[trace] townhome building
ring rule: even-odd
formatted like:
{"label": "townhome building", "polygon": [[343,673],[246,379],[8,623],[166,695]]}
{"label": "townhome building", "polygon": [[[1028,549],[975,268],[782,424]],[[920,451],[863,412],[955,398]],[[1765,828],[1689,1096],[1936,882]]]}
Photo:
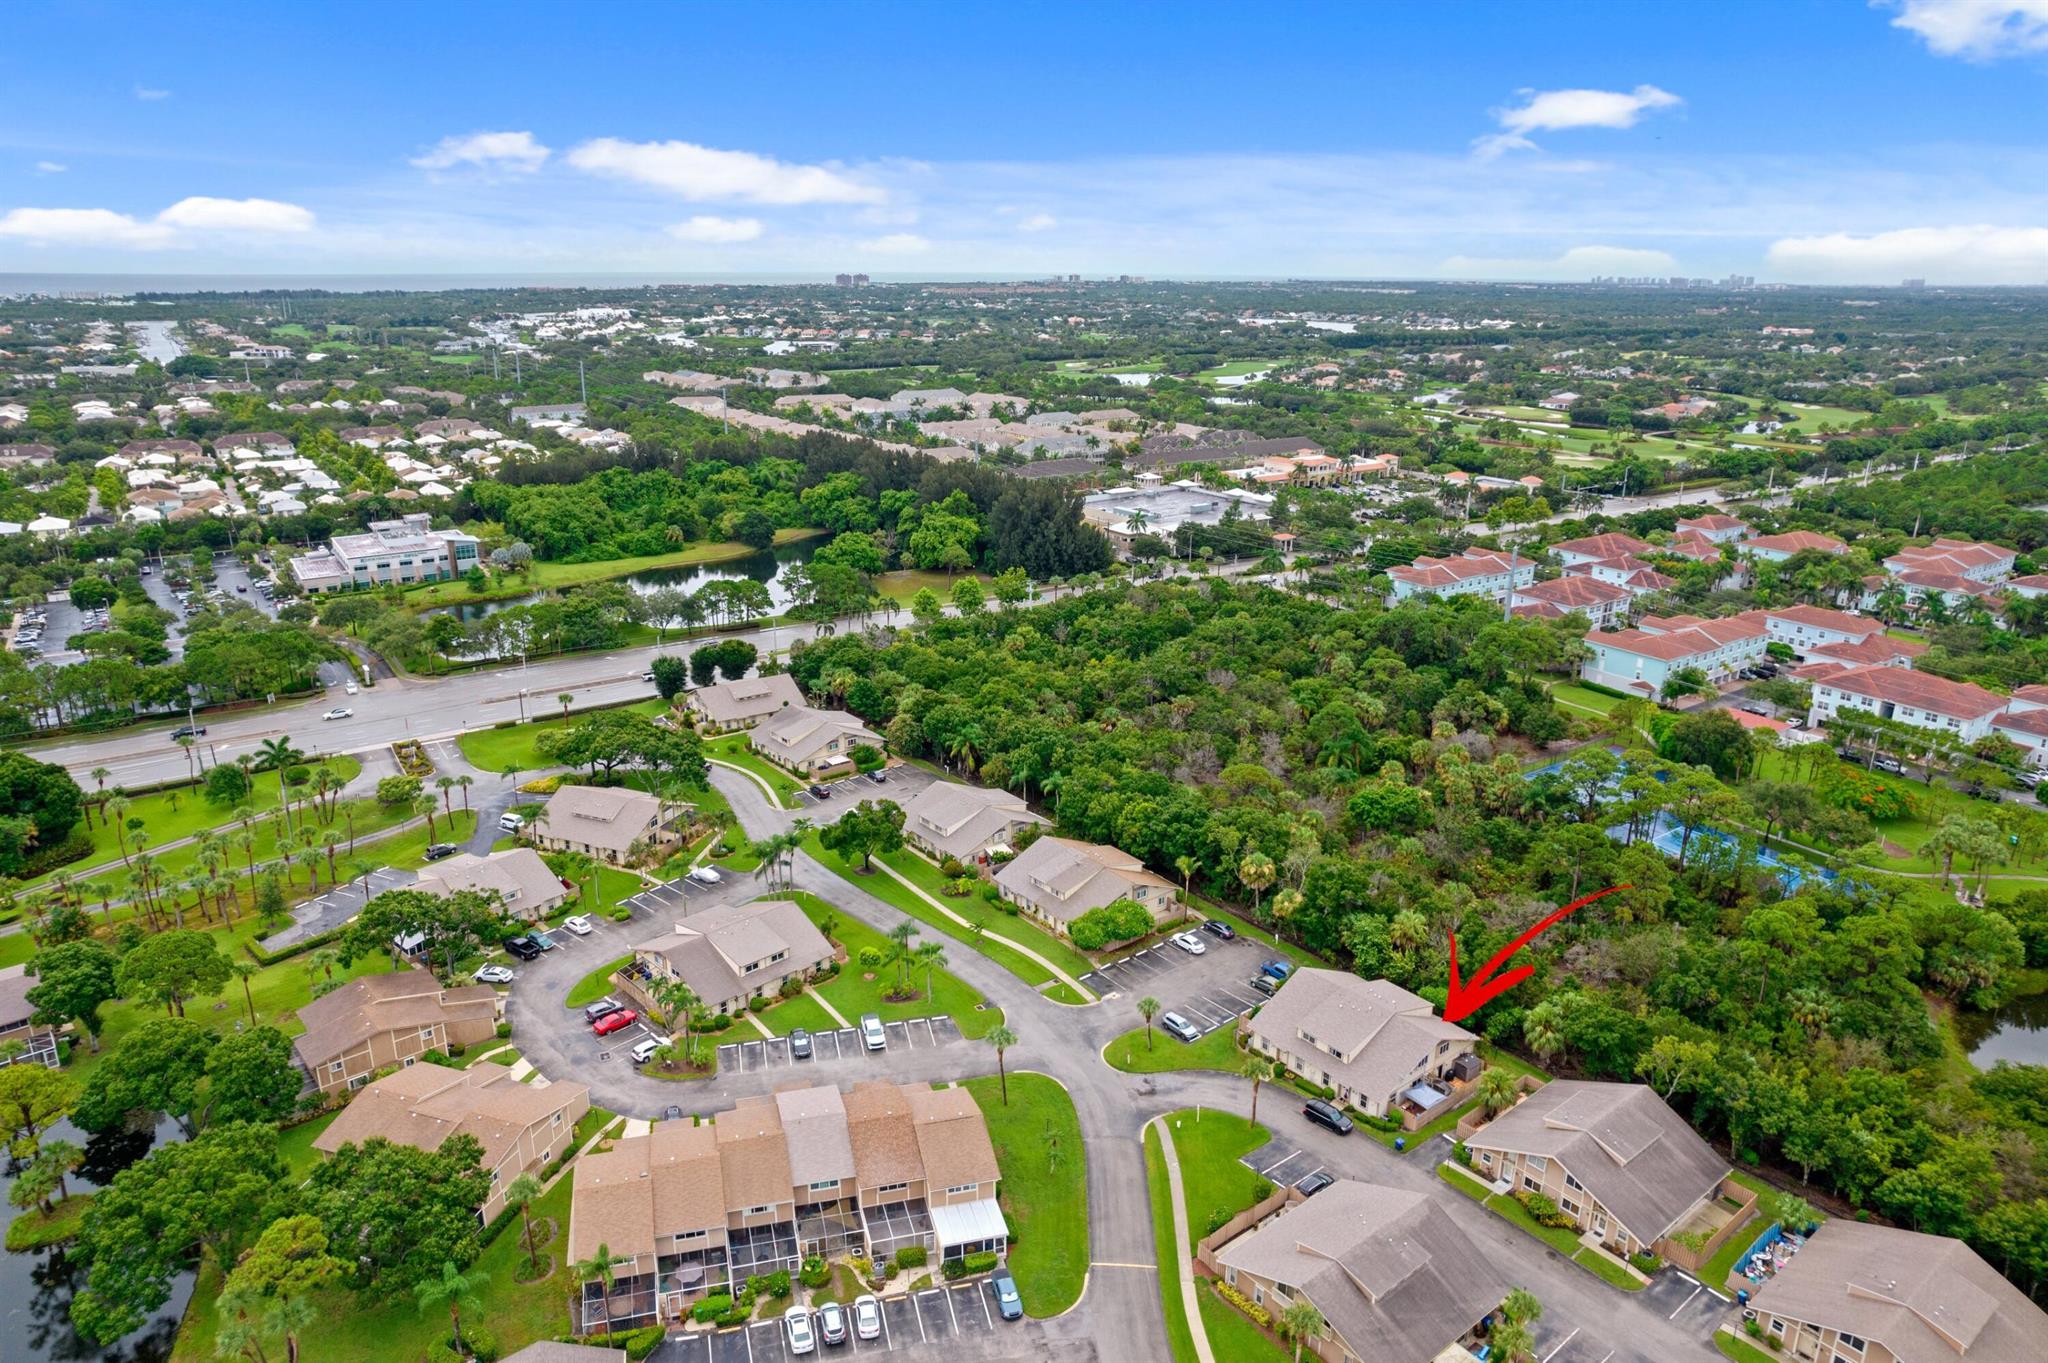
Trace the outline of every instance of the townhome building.
{"label": "townhome building", "polygon": [[1626,533],[1610,532],[1561,542],[1549,546],[1551,551],[1566,570],[1582,564],[1652,553],[1655,546]]}
{"label": "townhome building", "polygon": [[1632,554],[1625,554],[1603,559],[1582,559],[1564,567],[1565,576],[1584,576],[1624,589],[1632,598],[1654,592],[1670,591],[1678,585],[1677,580],[1662,572],[1653,564]]}
{"label": "townhome building", "polygon": [[978,861],[992,853],[1009,851],[1024,828],[1049,826],[1049,821],[1030,811],[1022,797],[1002,789],[938,781],[925,787],[905,805],[904,834],[908,842],[937,861],[951,857],[964,862]]}
{"label": "townhome building", "polygon": [[1296,971],[1272,998],[1241,1026],[1245,1045],[1311,1082],[1335,1090],[1337,1101],[1374,1117],[1400,1117],[1404,1112],[1427,1113],[1451,1098],[1454,1083],[1475,1079],[1481,1068],[1474,1034],[1437,1016],[1430,1002],[1384,979],[1365,980],[1347,971],[1304,968]]}
{"label": "townhome building", "polygon": [[468,1135],[482,1146],[481,1166],[490,1176],[489,1192],[477,1212],[486,1225],[504,1210],[508,1187],[523,1173],[539,1174],[572,1145],[577,1123],[589,1109],[587,1085],[567,1080],[520,1083],[506,1066],[484,1063],[457,1070],[437,1065],[416,1065],[394,1071],[363,1086],[312,1143],[315,1151],[332,1157],[345,1145],[362,1145],[375,1138],[434,1152],[455,1135]]}
{"label": "townhome building", "polygon": [[660,1007],[659,986],[672,982],[685,984],[707,1010],[729,1014],[757,997],[774,998],[787,980],[807,980],[835,960],[835,948],[793,901],[769,900],[710,907],[675,922],[670,930],[633,946],[634,963],[624,983],[645,1002]]}
{"label": "townhome building", "polygon": [[1922,1363],[1954,1358],[1962,1363],[2039,1363],[2048,1334],[2048,1314],[1961,1240],[1843,1218],[1823,1224],[1755,1293],[1750,1304],[1763,1337],[1783,1357],[1819,1363]]}
{"label": "townhome building", "polygon": [[1807,661],[1811,653],[1841,644],[1861,645],[1874,637],[1883,637],[1885,628],[1881,620],[1811,605],[1768,606],[1750,614],[1760,615],[1766,627],[1768,641],[1789,647],[1799,661]]}
{"label": "townhome building", "polygon": [[552,795],[527,830],[534,843],[543,849],[584,853],[618,866],[634,859],[642,850],[651,851],[673,844],[678,838],[679,815],[674,807],[648,793],[619,787],[564,785]]}
{"label": "townhome building", "polygon": [[784,672],[773,675],[743,678],[696,688],[686,693],[685,702],[701,732],[715,734],[750,728],[784,709],[804,706],[804,698],[794,678]]}
{"label": "townhome building", "polygon": [[484,855],[462,852],[426,865],[412,889],[446,898],[460,891],[473,891],[495,896],[508,914],[538,923],[568,899],[574,888],[553,872],[532,848],[520,847]]}
{"label": "townhome building", "polygon": [[1123,898],[1145,906],[1157,924],[1180,912],[1180,893],[1174,883],[1148,870],[1140,860],[1114,847],[1042,835],[1031,846],[996,872],[994,879],[1002,899],[1016,905],[1028,916],[1064,935],[1073,918]]}
{"label": "townhome building", "polygon": [[749,733],[749,745],[755,753],[793,772],[813,776],[835,775],[853,769],[852,750],[863,745],[883,752],[886,741],[854,716],[844,711],[822,710],[801,704],[782,708],[758,722]]}
{"label": "townhome building", "polygon": [[1802,552],[1815,552],[1837,557],[1847,551],[1847,544],[1832,536],[1810,531],[1800,530],[1774,535],[1750,536],[1740,541],[1739,550],[1744,556],[1767,562],[1783,562]]}
{"label": "townhome building", "polygon": [[[34,1021],[35,1008],[26,995],[37,983],[36,978],[27,974],[26,965],[18,963],[0,969],[0,1067],[19,1062],[38,1064],[53,1069],[59,1067],[61,1054],[56,1028]],[[17,1045],[21,1048],[17,1053],[12,1048]]]}
{"label": "townhome building", "polygon": [[2001,582],[2014,572],[2018,551],[1987,543],[1940,537],[1927,546],[1909,546],[1884,560],[1885,571],[1894,575],[1913,570],[1955,575],[1974,582],[1985,584]]}
{"label": "townhome building", "polygon": [[1768,634],[1761,621],[1739,617],[1712,620],[1684,615],[1668,617],[1643,617],[1634,628],[1611,633],[1590,633],[1584,638],[1589,655],[1580,668],[1583,679],[1653,699],[1663,696],[1667,684],[1681,671],[1697,669],[1711,685],[1722,682],[1764,658]]}
{"label": "townhome building", "polygon": [[1475,1172],[1512,1192],[1536,1193],[1548,1198],[1580,1229],[1621,1257],[1649,1250],[1686,1227],[1719,1193],[1730,1166],[1646,1085],[1553,1079],[1469,1135],[1465,1142]]}
{"label": "townhome building", "polygon": [[363,976],[298,1008],[297,1017],[306,1030],[293,1041],[294,1054],[320,1092],[332,1094],[360,1088],[382,1069],[413,1066],[429,1051],[447,1052],[495,1038],[500,1006],[498,992],[484,984],[444,988],[430,970],[408,969],[387,974]]}
{"label": "townhome building", "polygon": [[1509,603],[1516,615],[1555,619],[1577,612],[1585,615],[1596,630],[1614,628],[1626,623],[1634,597],[1628,589],[1590,576],[1565,576],[1515,589]]}
{"label": "townhome building", "polygon": [[1751,528],[1740,519],[1716,513],[1680,519],[1675,524],[1679,535],[1693,534],[1700,536],[1718,545],[1736,543],[1750,534]]}
{"label": "townhome building", "polygon": [[1397,565],[1388,569],[1395,603],[1423,595],[1443,596],[1482,595],[1499,601],[1508,592],[1530,586],[1535,580],[1537,563],[1529,558],[1470,547],[1458,556],[1441,558],[1422,556],[1409,565]]}
{"label": "townhome building", "polygon": [[1991,734],[1993,720],[2007,709],[2007,699],[1970,683],[1958,682],[1900,667],[1864,665],[1813,680],[1810,722],[1818,725],[1842,711],[1856,710],[1917,727],[1947,732],[1969,743]]}
{"label": "townhome building", "polygon": [[567,1249],[572,1259],[587,1258],[602,1243],[621,1259],[608,1292],[602,1283],[585,1283],[577,1307],[585,1330],[609,1321],[618,1329],[681,1318],[692,1302],[733,1288],[751,1275],[797,1268],[809,1254],[863,1253],[879,1261],[914,1246],[943,1261],[1007,1245],[1009,1231],[997,1200],[1000,1174],[985,1120],[967,1090],[870,1080],[844,1092],[828,1084],[745,1098],[706,1124],[684,1119],[655,1122],[646,1134],[619,1139],[611,1150],[582,1156],[573,1188]]}

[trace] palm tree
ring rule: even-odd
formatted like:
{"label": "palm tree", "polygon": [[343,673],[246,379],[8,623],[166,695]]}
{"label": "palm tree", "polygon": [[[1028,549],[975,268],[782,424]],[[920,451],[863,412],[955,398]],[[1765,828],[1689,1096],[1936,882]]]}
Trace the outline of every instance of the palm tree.
{"label": "palm tree", "polygon": [[441,776],[436,779],[435,784],[437,789],[441,792],[444,814],[452,819],[452,798],[450,793],[455,784],[455,779],[447,776]]}
{"label": "palm tree", "polygon": [[564,720],[568,717],[569,707],[573,700],[573,694],[569,692],[558,693],[556,699],[561,706]]}
{"label": "palm tree", "polygon": [[[592,1283],[600,1283],[602,1290],[600,1300],[605,1328],[604,1332],[608,1339],[610,1335],[609,1310],[609,1296],[615,1284],[615,1267],[630,1260],[612,1255],[607,1243],[601,1242],[589,1259],[572,1264],[571,1269],[578,1281],[586,1286]],[[580,1329],[585,1323],[579,1314],[577,1324]]]}
{"label": "palm tree", "polygon": [[436,841],[436,826],[435,819],[436,803],[430,795],[421,794],[415,801],[413,808],[415,816],[424,817],[428,824],[429,842]]}
{"label": "palm tree", "polygon": [[262,968],[252,961],[239,959],[231,962],[229,968],[231,973],[242,981],[245,993],[245,1002],[251,1027],[256,1024],[250,980]]}
{"label": "palm tree", "polygon": [[286,826],[290,824],[289,792],[285,778],[286,769],[304,756],[293,747],[288,736],[279,736],[264,740],[258,744],[258,761],[269,766],[277,775],[281,807],[284,811]]}
{"label": "palm tree", "polygon": [[1162,1009],[1161,1000],[1149,995],[1140,998],[1135,1005],[1137,1010],[1144,1022],[1148,1041],[1148,1051],[1154,1048],[1153,1022]]}
{"label": "palm tree", "polygon": [[1533,1336],[1527,1325],[1505,1317],[1490,1332],[1489,1341],[1493,1346],[1497,1357],[1504,1363],[1516,1363],[1533,1354],[1534,1344]]}
{"label": "palm tree", "polygon": [[469,795],[469,790],[475,782],[473,777],[465,774],[455,778],[455,784],[462,790],[465,804],[465,812],[469,812],[470,808]]}
{"label": "palm tree", "polygon": [[1007,1077],[1005,1065],[1006,1050],[1019,1042],[1019,1036],[1006,1025],[999,1024],[985,1035],[985,1041],[995,1049],[999,1068],[999,1082],[1003,1105],[1007,1106]]}
{"label": "palm tree", "polygon": [[1261,1056],[1246,1057],[1240,1072],[1242,1076],[1250,1080],[1252,1085],[1252,1097],[1249,1120],[1254,1126],[1257,1122],[1257,1103],[1261,1086],[1275,1077],[1275,1068],[1272,1062]]}
{"label": "palm tree", "polygon": [[1543,1313],[1543,1307],[1539,1299],[1531,1292],[1524,1288],[1516,1287],[1505,1297],[1501,1308],[1503,1317],[1529,1327],[1538,1321]]}
{"label": "palm tree", "polygon": [[522,1173],[507,1187],[504,1201],[508,1207],[518,1207],[522,1216],[524,1241],[527,1251],[528,1273],[536,1273],[538,1268],[537,1254],[534,1245],[530,1211],[531,1203],[541,1195],[543,1190],[540,1180],[530,1173]]}
{"label": "palm tree", "polygon": [[925,970],[927,986],[924,996],[928,1002],[933,998],[933,974],[936,969],[941,968],[947,963],[947,956],[942,944],[933,941],[919,943],[913,949],[914,963]]}
{"label": "palm tree", "polygon": [[482,1309],[480,1291],[488,1283],[488,1275],[480,1269],[465,1273],[457,1269],[453,1262],[445,1260],[439,1280],[431,1279],[415,1284],[414,1291],[419,1310],[423,1313],[431,1307],[445,1304],[449,1310],[453,1327],[455,1348],[458,1354],[467,1353],[462,1340],[461,1311],[467,1309],[476,1312]]}
{"label": "palm tree", "polygon": [[1520,1086],[1515,1076],[1507,1070],[1492,1067],[1481,1075],[1476,1086],[1476,1093],[1485,1112],[1490,1118],[1514,1104]]}
{"label": "palm tree", "polygon": [[1258,912],[1259,898],[1263,891],[1274,883],[1277,873],[1276,868],[1271,858],[1260,852],[1252,852],[1243,858],[1239,866],[1239,879],[1255,895],[1254,912]]}
{"label": "palm tree", "polygon": [[1279,1334],[1293,1344],[1295,1363],[1300,1363],[1304,1342],[1321,1334],[1327,1323],[1322,1314],[1307,1298],[1297,1298],[1279,1314],[1275,1324]]}
{"label": "palm tree", "polygon": [[1424,945],[1428,937],[1428,924],[1426,918],[1418,911],[1412,908],[1398,911],[1388,923],[1389,943],[1404,954],[1415,952]]}
{"label": "palm tree", "polygon": [[892,944],[891,958],[899,968],[899,991],[907,990],[907,970],[913,951],[912,943],[918,934],[917,925],[906,920],[893,926],[887,934]]}
{"label": "palm tree", "polygon": [[1191,855],[1183,854],[1175,857],[1174,866],[1183,876],[1183,918],[1191,911],[1191,877],[1200,867],[1200,861]]}

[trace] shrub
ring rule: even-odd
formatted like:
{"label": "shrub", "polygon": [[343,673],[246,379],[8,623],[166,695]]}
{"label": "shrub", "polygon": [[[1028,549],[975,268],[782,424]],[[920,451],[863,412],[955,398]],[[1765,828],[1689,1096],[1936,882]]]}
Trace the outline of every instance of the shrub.
{"label": "shrub", "polygon": [[464,1324],[463,1340],[476,1363],[495,1363],[500,1356],[500,1348],[494,1335],[485,1326]]}
{"label": "shrub", "polygon": [[770,1274],[750,1276],[747,1281],[747,1290],[749,1295],[757,1296],[764,1294],[780,1299],[789,1297],[792,1291],[791,1276],[787,1270],[779,1270]]}
{"label": "shrub", "polygon": [[893,1259],[894,1266],[898,1271],[925,1266],[928,1261],[928,1252],[924,1246],[909,1246],[898,1250]]}
{"label": "shrub", "polygon": [[962,1260],[948,1260],[943,1263],[942,1272],[945,1279],[950,1282],[964,1277],[966,1271]]}
{"label": "shrub", "polygon": [[1099,950],[1111,943],[1131,940],[1146,935],[1154,926],[1151,914],[1145,907],[1127,899],[1120,899],[1077,916],[1068,924],[1068,934],[1076,947],[1085,951]]}
{"label": "shrub", "polygon": [[864,970],[874,970],[879,968],[885,955],[880,948],[873,946],[865,946],[860,949],[856,958]]}
{"label": "shrub", "polygon": [[700,1323],[713,1321],[732,1309],[733,1301],[730,1295],[722,1294],[708,1296],[691,1306],[691,1318]]}
{"label": "shrub", "polygon": [[509,1039],[512,1034],[512,1024],[508,1021],[498,1023],[496,1029],[496,1034],[499,1039]]}
{"label": "shrub", "polygon": [[973,1274],[991,1272],[999,1261],[1000,1256],[995,1251],[983,1251],[965,1256],[963,1262],[966,1272]]}
{"label": "shrub", "polygon": [[1659,1256],[1646,1252],[1638,1252],[1629,1256],[1629,1262],[1637,1271],[1650,1277],[1662,1269],[1663,1263]]}
{"label": "shrub", "polygon": [[1246,1296],[1230,1285],[1217,1280],[1211,1280],[1217,1294],[1261,1328],[1270,1328],[1271,1314],[1264,1308],[1255,1304]]}
{"label": "shrub", "polygon": [[647,1358],[665,1342],[667,1326],[657,1323],[628,1333],[625,1337],[628,1358],[636,1363]]}
{"label": "shrub", "polygon": [[1547,1228],[1571,1228],[1575,1224],[1572,1218],[1562,1212],[1553,1200],[1539,1193],[1521,1191],[1514,1194],[1515,1200],[1519,1202],[1537,1224]]}
{"label": "shrub", "polygon": [[815,1289],[823,1286],[830,1280],[831,1274],[830,1267],[823,1258],[813,1255],[804,1260],[801,1269],[800,1280],[805,1287]]}
{"label": "shrub", "polygon": [[800,976],[792,975],[785,978],[778,987],[777,992],[781,999],[788,999],[793,998],[802,992],[804,987],[804,981]]}
{"label": "shrub", "polygon": [[954,856],[947,856],[941,862],[939,867],[941,875],[949,879],[957,878],[965,874],[967,869],[964,863]]}
{"label": "shrub", "polygon": [[1453,1148],[1453,1155],[1457,1162],[1462,1166],[1469,1169],[1472,1163],[1471,1153],[1464,1142],[1456,1142]]}
{"label": "shrub", "polygon": [[720,1013],[711,1016],[704,1025],[704,1029],[714,1033],[722,1033],[728,1030],[733,1024],[733,1019],[730,1014]]}
{"label": "shrub", "polygon": [[1253,1184],[1254,1202],[1259,1202],[1271,1196],[1275,1190],[1274,1182],[1263,1176],[1256,1177]]}
{"label": "shrub", "polygon": [[462,1356],[457,1354],[448,1340],[437,1340],[429,1347],[426,1357],[428,1363],[463,1363]]}
{"label": "shrub", "polygon": [[1762,1333],[1761,1324],[1754,1318],[1744,1321],[1744,1330],[1752,1337],[1760,1337]]}
{"label": "shrub", "polygon": [[1770,1334],[1765,1336],[1765,1342],[1768,1348],[1775,1352],[1782,1350],[1782,1338],[1775,1334]]}

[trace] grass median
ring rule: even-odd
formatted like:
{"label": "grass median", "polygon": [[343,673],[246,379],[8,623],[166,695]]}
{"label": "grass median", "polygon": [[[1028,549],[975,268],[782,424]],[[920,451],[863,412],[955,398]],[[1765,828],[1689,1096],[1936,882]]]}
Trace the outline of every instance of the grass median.
{"label": "grass median", "polygon": [[1036,1318],[1060,1314],[1081,1299],[1089,1264],[1086,1150],[1073,1103],[1059,1082],[1037,1073],[1010,1074],[1006,1105],[997,1078],[981,1078],[965,1083],[985,1114],[1001,1172],[1001,1202],[1015,1241],[1007,1260],[1027,1312]]}
{"label": "grass median", "polygon": [[1242,1068],[1244,1053],[1236,1043],[1234,1026],[1219,1028],[1204,1035],[1197,1042],[1185,1043],[1155,1027],[1149,1030],[1141,1026],[1112,1039],[1103,1049],[1103,1058],[1111,1067],[1126,1073],[1157,1073],[1173,1071],[1204,1070],[1236,1073]]}

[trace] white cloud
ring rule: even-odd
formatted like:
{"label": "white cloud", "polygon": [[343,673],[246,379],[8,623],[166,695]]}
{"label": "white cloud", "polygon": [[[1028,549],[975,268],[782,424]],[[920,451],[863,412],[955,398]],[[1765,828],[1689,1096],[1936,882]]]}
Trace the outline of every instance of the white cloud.
{"label": "white cloud", "polygon": [[268,233],[292,233],[308,231],[314,226],[314,215],[303,207],[270,199],[252,198],[239,200],[194,196],[179,201],[159,214],[157,221],[165,226],[203,230]]}
{"label": "white cloud", "polygon": [[1045,231],[1057,226],[1057,219],[1050,214],[1039,212],[1025,218],[1016,225],[1019,232],[1032,233]]}
{"label": "white cloud", "polygon": [[1522,279],[1584,279],[1596,275],[1619,275],[1626,276],[1669,275],[1675,271],[1677,262],[1671,254],[1662,250],[1601,245],[1575,246],[1552,258],[1502,258],[1455,255],[1441,262],[1440,272],[1453,276]]}
{"label": "white cloud", "polygon": [[166,89],[149,88],[138,84],[134,88],[133,92],[136,99],[144,101],[158,101],[170,98],[172,92]]}
{"label": "white cloud", "polygon": [[931,249],[932,241],[915,233],[894,233],[856,243],[859,249],[879,254],[911,255],[924,253]]}
{"label": "white cloud", "polygon": [[1809,282],[1888,283],[1913,276],[1947,284],[2040,284],[2048,281],[2048,228],[1979,224],[1901,229],[1864,235],[1842,232],[1812,236],[1784,238],[1772,243],[1766,255],[1770,265],[1786,278]]}
{"label": "white cloud", "polygon": [[104,209],[68,209],[16,208],[0,216],[0,237],[16,238],[40,244],[108,246],[154,249],[172,244],[174,234],[169,227],[137,220],[132,216]]}
{"label": "white cloud", "polygon": [[463,165],[529,173],[538,170],[551,154],[551,149],[541,144],[530,131],[488,131],[462,135],[448,135],[421,155],[411,158],[410,164],[420,169],[441,170]]}
{"label": "white cloud", "polygon": [[710,215],[696,215],[681,223],[673,224],[666,229],[669,234],[683,240],[711,244],[729,244],[756,240],[763,235],[765,225],[757,218],[726,218]]}
{"label": "white cloud", "polygon": [[1520,106],[1494,111],[1502,131],[1475,139],[1474,151],[1486,160],[1508,151],[1537,149],[1527,134],[1583,128],[1627,129],[1633,127],[1645,113],[1682,104],[1681,98],[1652,85],[1642,84],[1627,92],[1584,89],[1521,92],[1526,101]]}
{"label": "white cloud", "polygon": [[68,168],[65,164],[47,160],[41,160],[36,163],[35,168],[38,173],[49,174],[64,173]]}
{"label": "white cloud", "polygon": [[762,204],[879,203],[886,197],[880,188],[859,182],[832,166],[790,164],[748,152],[715,149],[680,141],[638,143],[599,137],[568,152],[569,164],[591,173],[631,181],[700,201],[729,200]]}
{"label": "white cloud", "polygon": [[1981,61],[2048,51],[2048,0],[1899,0],[1892,25],[1916,33],[1933,53]]}

